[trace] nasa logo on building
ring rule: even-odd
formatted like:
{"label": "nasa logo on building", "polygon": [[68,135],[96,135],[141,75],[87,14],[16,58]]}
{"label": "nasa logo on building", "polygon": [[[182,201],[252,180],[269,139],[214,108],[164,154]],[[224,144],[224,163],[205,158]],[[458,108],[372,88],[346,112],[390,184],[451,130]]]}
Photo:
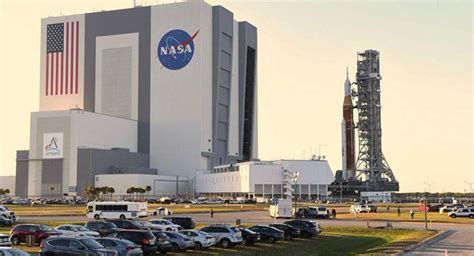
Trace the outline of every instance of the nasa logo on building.
{"label": "nasa logo on building", "polygon": [[192,60],[194,53],[194,40],[199,32],[199,30],[195,32],[193,36],[192,36],[185,31],[180,29],[174,29],[166,33],[161,39],[158,45],[157,50],[157,54],[160,61],[162,65],[168,69],[173,70],[178,70],[185,67]]}
{"label": "nasa logo on building", "polygon": [[49,159],[56,158],[62,158],[63,156],[63,133],[45,133],[43,137],[44,148],[43,149],[43,158]]}

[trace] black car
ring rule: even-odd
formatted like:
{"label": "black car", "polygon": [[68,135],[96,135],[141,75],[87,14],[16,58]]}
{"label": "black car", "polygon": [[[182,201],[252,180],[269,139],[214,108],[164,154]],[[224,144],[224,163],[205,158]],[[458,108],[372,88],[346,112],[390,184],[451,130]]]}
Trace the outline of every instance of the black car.
{"label": "black car", "polygon": [[262,225],[257,225],[249,228],[251,230],[255,232],[260,235],[261,240],[270,242],[271,243],[275,243],[279,240],[285,239],[284,238],[284,232],[280,230],[270,226]]}
{"label": "black car", "polygon": [[111,256],[115,256],[117,252],[114,250],[107,249],[99,243],[92,238],[88,237],[81,237],[51,237],[41,242],[40,247],[40,255],[80,255]]}
{"label": "black car", "polygon": [[117,229],[117,230],[107,235],[107,237],[111,237],[129,240],[130,241],[141,246],[143,251],[144,255],[148,255],[152,254],[158,250],[157,241],[156,243],[156,238],[150,231],[146,230],[139,230],[121,229]]}
{"label": "black car", "polygon": [[276,228],[284,232],[284,236],[286,240],[290,240],[294,237],[296,237],[300,236],[300,231],[299,229],[289,225],[285,224],[270,224],[269,226]]}
{"label": "black car", "polygon": [[95,238],[95,240],[101,244],[103,246],[108,249],[116,250],[118,254],[118,256],[142,256],[143,252],[140,245],[135,244],[132,242],[128,240],[123,239],[106,237],[107,238]]}
{"label": "black car", "polygon": [[123,229],[135,229],[144,230],[148,230],[150,229],[143,224],[137,221],[133,220],[127,220],[115,219],[113,220],[107,220],[110,222],[116,225],[118,228]]}
{"label": "black car", "polygon": [[113,223],[106,221],[100,220],[96,220],[98,221],[89,221],[84,225],[85,227],[86,228],[92,231],[98,232],[100,235],[101,236],[106,236],[111,233],[115,231],[117,228],[117,226]]}
{"label": "black car", "polygon": [[318,234],[318,231],[316,225],[310,221],[302,220],[291,220],[284,222],[284,223],[300,230],[300,233],[302,237],[310,238]]}
{"label": "black car", "polygon": [[192,218],[190,217],[179,217],[173,216],[175,217],[168,216],[163,218],[166,219],[177,225],[179,225],[185,229],[193,229],[195,228],[195,224]]}
{"label": "black car", "polygon": [[165,253],[169,251],[171,251],[172,247],[170,239],[164,232],[155,230],[152,230],[153,235],[156,237],[157,244],[158,248],[158,251],[161,253]]}
{"label": "black car", "polygon": [[239,228],[240,232],[241,230],[243,240],[242,241],[242,245],[251,245],[255,244],[259,239],[260,241],[260,235],[257,233],[249,229],[245,228]]}
{"label": "black car", "polygon": [[3,216],[0,216],[0,227],[11,226],[13,225],[13,221],[10,219]]}

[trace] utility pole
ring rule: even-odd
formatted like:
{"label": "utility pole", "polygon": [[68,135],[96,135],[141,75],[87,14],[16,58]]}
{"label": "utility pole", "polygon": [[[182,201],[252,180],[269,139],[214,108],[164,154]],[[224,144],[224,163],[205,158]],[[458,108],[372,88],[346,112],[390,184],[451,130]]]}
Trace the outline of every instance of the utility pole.
{"label": "utility pole", "polygon": [[425,225],[425,229],[427,232],[428,228],[427,215],[427,201],[426,198],[423,202],[424,217]]}
{"label": "utility pole", "polygon": [[471,195],[472,191],[472,186],[474,183],[472,182],[464,181],[465,183],[469,185],[469,192]]}
{"label": "utility pole", "polygon": [[428,185],[428,190],[431,195],[431,185],[434,183],[430,182],[424,182],[424,184]]}
{"label": "utility pole", "polygon": [[[299,174],[298,170],[297,172],[296,170],[293,174],[293,176],[292,181],[295,186],[295,191],[297,187],[297,182]],[[295,200],[295,207],[294,205],[295,209],[295,220],[297,217],[297,203],[298,195],[296,195],[294,196]],[[299,193],[302,192],[298,190]]]}

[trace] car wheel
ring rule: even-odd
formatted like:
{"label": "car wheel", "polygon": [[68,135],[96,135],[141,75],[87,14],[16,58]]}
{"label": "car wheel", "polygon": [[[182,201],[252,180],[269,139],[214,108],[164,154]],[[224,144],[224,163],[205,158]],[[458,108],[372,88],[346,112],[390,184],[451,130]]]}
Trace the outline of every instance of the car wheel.
{"label": "car wheel", "polygon": [[273,237],[269,237],[269,242],[273,244],[276,243],[276,239]]}
{"label": "car wheel", "polygon": [[11,239],[11,243],[14,245],[18,245],[20,244],[20,240],[18,236],[12,236]]}
{"label": "car wheel", "polygon": [[172,243],[171,246],[171,251],[174,252],[178,252],[179,251],[179,247],[178,244],[174,243]]}
{"label": "car wheel", "polygon": [[194,248],[196,250],[202,250],[202,244],[198,242],[196,242]]}
{"label": "car wheel", "polygon": [[157,216],[157,212],[153,212],[152,216],[153,214],[153,216]]}
{"label": "car wheel", "polygon": [[247,240],[245,239],[243,239],[241,243],[242,246],[246,246],[247,244]]}
{"label": "car wheel", "polygon": [[454,218],[458,217],[454,214],[453,214],[449,217]]}
{"label": "car wheel", "polygon": [[121,216],[119,217],[121,220],[125,220],[125,218],[126,220],[125,215],[121,214],[123,215],[119,215]]}
{"label": "car wheel", "polygon": [[224,238],[224,239],[221,240],[220,244],[222,248],[226,248],[230,247],[231,244],[229,239]]}
{"label": "car wheel", "polygon": [[98,220],[100,217],[98,214],[95,214],[94,217],[94,219]]}

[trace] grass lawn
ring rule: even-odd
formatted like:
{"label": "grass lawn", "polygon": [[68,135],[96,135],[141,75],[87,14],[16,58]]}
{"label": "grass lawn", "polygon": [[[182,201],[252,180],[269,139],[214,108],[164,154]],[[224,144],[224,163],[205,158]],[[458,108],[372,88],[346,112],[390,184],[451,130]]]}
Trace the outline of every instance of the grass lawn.
{"label": "grass lawn", "polygon": [[[322,234],[312,239],[295,239],[292,241],[281,241],[276,244],[260,243],[254,246],[243,247],[239,246],[226,249],[215,247],[207,250],[199,251],[190,250],[186,253],[180,254],[193,255],[269,255],[273,256],[282,255],[349,255],[379,253],[394,253],[399,252],[406,246],[417,243],[422,240],[435,234],[435,231],[422,231],[402,229],[370,229],[363,227],[333,227],[327,226],[324,230]],[[18,247],[32,253],[37,253],[39,250],[38,246],[29,248],[23,245]],[[42,223],[52,226],[63,224],[65,222],[52,221]],[[10,229],[0,229],[0,233],[8,233]],[[203,227],[203,224],[198,224],[197,228]]]}
{"label": "grass lawn", "polygon": [[[415,221],[424,222],[424,214],[421,212],[416,212],[413,220],[408,212],[402,212],[401,216],[398,216],[396,212],[378,212],[376,213],[361,213],[357,214],[357,217],[351,214],[347,213],[337,214],[337,219],[351,219],[372,220],[395,221]],[[466,224],[474,224],[474,218],[459,217],[454,219],[447,216],[447,213],[439,214],[440,213],[429,212],[427,215],[428,222],[432,221],[433,222],[461,223]]]}

